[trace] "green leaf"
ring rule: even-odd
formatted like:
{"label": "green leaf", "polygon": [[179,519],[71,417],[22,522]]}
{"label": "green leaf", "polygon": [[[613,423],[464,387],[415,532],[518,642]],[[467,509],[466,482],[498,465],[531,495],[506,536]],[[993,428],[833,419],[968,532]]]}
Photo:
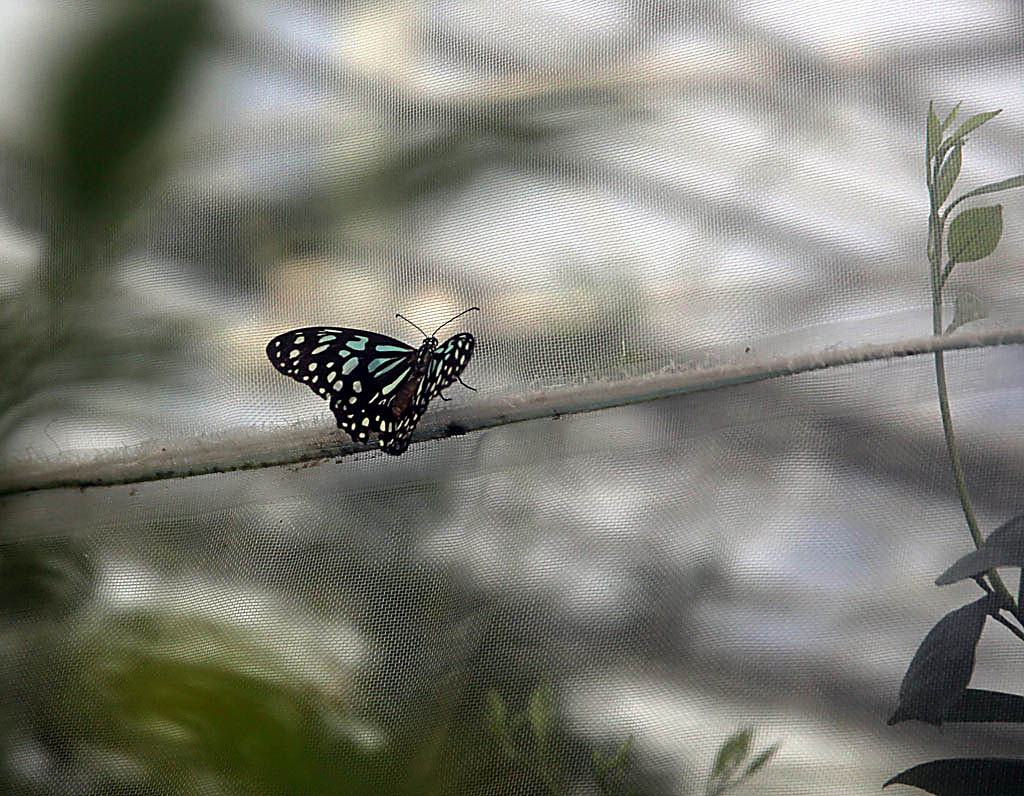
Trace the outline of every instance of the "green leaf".
{"label": "green leaf", "polygon": [[941,123],[941,131],[945,131],[954,120],[962,103],[962,101],[956,104],[947,116],[945,120]]}
{"label": "green leaf", "polygon": [[994,530],[986,539],[979,548],[961,557],[935,580],[936,585],[948,585],[999,567],[1024,567],[1024,514],[1018,514]]}
{"label": "green leaf", "polygon": [[959,214],[950,225],[947,248],[950,259],[957,263],[977,261],[991,254],[997,246],[1002,234],[1002,205],[995,205],[969,209]]}
{"label": "green leaf", "polygon": [[954,317],[944,333],[949,334],[969,322],[987,317],[987,310],[981,299],[971,292],[964,290],[957,294],[955,300],[955,310]]}
{"label": "green leaf", "polygon": [[529,721],[536,741],[542,745],[547,740],[553,724],[554,712],[554,699],[550,684],[542,683],[535,688],[531,694],[528,709]]}
{"label": "green leaf", "polygon": [[903,784],[939,796],[974,796],[978,794],[1012,794],[1020,792],[1020,785],[1024,778],[1024,760],[991,757],[987,758],[951,758],[935,760],[915,766],[900,773],[884,783],[883,789],[892,784]]}
{"label": "green leaf", "polygon": [[752,728],[747,728],[738,732],[723,742],[717,753],[712,772],[712,778],[718,778],[726,776],[736,769],[748,754],[753,732]]}
{"label": "green leaf", "polygon": [[743,779],[747,779],[758,771],[768,763],[770,759],[774,756],[780,747],[780,743],[776,743],[763,751],[753,760],[744,772]]}
{"label": "green leaf", "polygon": [[158,0],[134,4],[114,14],[99,32],[70,55],[68,71],[58,87],[52,123],[57,158],[67,195],[81,213],[92,213],[113,200],[125,201],[124,191],[138,187],[152,160],[146,154],[171,106],[190,61],[207,31],[209,11],[205,0]]}
{"label": "green leaf", "polygon": [[948,613],[934,625],[919,646],[905,674],[899,690],[899,702],[895,711],[888,721],[889,725],[912,719],[926,722],[937,726],[943,723],[946,714],[960,699],[972,677],[975,661],[976,646],[988,616],[998,610],[1001,598],[995,594],[990,594]]}
{"label": "green leaf", "polygon": [[966,199],[983,194],[1007,190],[1024,186],[1024,175],[1019,175],[998,182],[989,184],[973,190],[959,197],[954,204],[961,202]]}
{"label": "green leaf", "polygon": [[957,142],[947,156],[941,166],[936,186],[936,207],[942,204],[948,196],[961,170],[962,154],[962,142]]}
{"label": "green leaf", "polygon": [[970,133],[1000,113],[1002,109],[995,111],[980,113],[973,116],[963,123],[960,126],[952,136],[953,140],[958,140]]}
{"label": "green leaf", "polygon": [[498,736],[504,735],[506,731],[507,717],[507,709],[500,695],[495,690],[489,690],[486,695],[487,722],[488,726],[492,733]]}
{"label": "green leaf", "polygon": [[934,158],[939,146],[941,139],[941,125],[934,110],[933,102],[930,102],[927,120],[926,145],[926,157],[929,162]]}
{"label": "green leaf", "polygon": [[613,761],[616,768],[625,768],[628,764],[629,758],[631,754],[634,740],[632,734],[619,748]]}

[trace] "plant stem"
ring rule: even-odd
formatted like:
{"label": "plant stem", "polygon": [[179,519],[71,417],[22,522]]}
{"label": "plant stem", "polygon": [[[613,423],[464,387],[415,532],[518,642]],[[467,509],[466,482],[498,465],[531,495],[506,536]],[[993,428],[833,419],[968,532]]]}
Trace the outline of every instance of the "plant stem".
{"label": "plant stem", "polygon": [[[955,437],[949,401],[943,350],[936,350],[934,357],[939,406],[945,441],[962,510],[975,546],[980,548],[984,540],[977,522],[970,499]],[[940,165],[936,157],[936,163],[926,170],[931,204],[929,220],[928,253],[931,277],[933,334],[937,337],[942,335],[942,297],[944,285],[955,263],[951,260],[944,270],[942,266],[943,234],[945,217],[940,217],[935,192]],[[1018,615],[1018,607],[997,572],[993,568],[987,574],[995,590],[1012,607],[1013,614]]]}

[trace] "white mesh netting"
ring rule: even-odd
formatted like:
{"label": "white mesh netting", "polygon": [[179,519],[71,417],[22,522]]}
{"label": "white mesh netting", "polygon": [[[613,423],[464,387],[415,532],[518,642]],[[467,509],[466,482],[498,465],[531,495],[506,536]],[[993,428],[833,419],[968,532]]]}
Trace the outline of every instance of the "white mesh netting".
{"label": "white mesh netting", "polygon": [[[869,794],[900,772],[933,760],[1019,756],[1017,703],[959,703],[965,688],[1021,692],[1019,639],[994,614],[1016,629],[1013,604],[987,602],[956,615],[985,622],[972,672],[974,631],[957,625],[903,681],[924,636],[943,616],[983,595],[971,579],[937,588],[935,577],[973,547],[965,504],[984,536],[1023,511],[1024,195],[1012,190],[970,197],[943,218],[942,254],[930,249],[929,206],[1024,172],[1021,19],[1017,3],[499,3],[180,2],[67,4],[53,1],[3,6],[3,201],[0,207],[0,705],[0,792],[31,794]],[[473,333],[477,347],[459,382],[433,400],[400,458],[352,442],[317,395],[274,370],[263,349],[275,334],[315,324],[369,330],[418,346],[423,337],[396,312],[428,331],[475,304],[438,336]],[[939,771],[934,793],[994,793],[983,777],[1018,775],[989,763]],[[986,565],[1024,565],[1013,526]],[[988,587],[1016,599],[1018,574],[1012,567]],[[1003,112],[957,138],[962,122],[999,107]],[[777,752],[743,779],[758,754],[778,743]],[[899,703],[910,719],[940,719],[885,724]],[[960,210],[1000,206],[959,222]]]}

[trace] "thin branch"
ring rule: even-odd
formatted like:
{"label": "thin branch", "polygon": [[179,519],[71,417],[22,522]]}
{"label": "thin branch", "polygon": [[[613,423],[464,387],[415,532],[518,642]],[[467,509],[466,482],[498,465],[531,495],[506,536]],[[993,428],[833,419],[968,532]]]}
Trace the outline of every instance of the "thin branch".
{"label": "thin branch", "polygon": [[[412,439],[417,443],[515,423],[600,410],[735,386],[854,364],[959,350],[1024,343],[1024,328],[976,333],[960,330],[951,335],[916,338],[895,343],[866,345],[847,349],[834,349],[765,362],[757,361],[697,369],[683,369],[642,378],[591,383],[515,396],[474,398],[472,405],[427,413]],[[333,426],[307,425],[254,430],[250,428],[215,437],[188,439],[174,446],[166,441],[106,452],[90,458],[10,462],[0,472],[0,496],[47,489],[129,484],[275,466],[296,465],[373,450],[373,446],[353,444]]]}
{"label": "thin branch", "polygon": [[[943,239],[946,219],[951,207],[940,217],[936,192],[944,151],[939,152],[931,169],[926,169],[926,181],[928,186],[930,201],[929,228],[927,254],[929,261],[932,304],[933,333],[937,340],[943,336],[942,324],[943,290],[946,282],[956,263],[951,256],[946,267],[942,267]],[[949,400],[943,350],[939,349],[934,352],[934,362],[939,406],[944,436],[958,496],[968,527],[976,548],[980,548],[984,540],[971,503],[956,442]],[[1015,615],[1021,610],[998,573],[993,568],[987,574],[994,590],[1003,597]]]}

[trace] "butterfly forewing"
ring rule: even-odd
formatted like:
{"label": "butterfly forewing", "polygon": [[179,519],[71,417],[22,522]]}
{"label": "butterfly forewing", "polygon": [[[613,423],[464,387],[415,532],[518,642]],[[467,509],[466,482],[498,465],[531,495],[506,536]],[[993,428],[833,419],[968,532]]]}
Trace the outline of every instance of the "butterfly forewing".
{"label": "butterfly forewing", "polygon": [[431,399],[456,380],[470,358],[474,343],[472,335],[463,333],[452,337],[439,346],[435,338],[428,336],[418,350],[387,336],[360,330],[335,327],[307,327],[278,335],[267,344],[267,354],[275,369],[307,386],[327,401],[340,427],[356,442],[366,442],[371,434],[378,433],[380,446],[391,455],[399,455],[407,448],[409,438]]}

